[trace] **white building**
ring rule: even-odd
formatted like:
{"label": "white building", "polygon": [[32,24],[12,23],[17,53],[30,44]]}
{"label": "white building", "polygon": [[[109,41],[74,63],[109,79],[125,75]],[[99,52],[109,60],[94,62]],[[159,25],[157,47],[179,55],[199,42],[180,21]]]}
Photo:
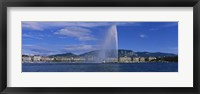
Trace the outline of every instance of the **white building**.
{"label": "white building", "polygon": [[145,62],[145,58],[144,57],[140,57],[139,60],[141,62]]}
{"label": "white building", "polygon": [[24,57],[22,57],[22,61],[24,62],[28,62],[32,61],[32,57],[28,56]]}
{"label": "white building", "polygon": [[148,60],[149,61],[155,60],[157,58],[155,57],[149,57]]}
{"label": "white building", "polygon": [[43,57],[39,56],[33,56],[33,61],[41,61],[41,58]]}
{"label": "white building", "polygon": [[133,57],[132,60],[134,62],[139,62],[140,58],[138,57]]}
{"label": "white building", "polygon": [[119,62],[131,62],[131,57],[120,57],[119,60]]}

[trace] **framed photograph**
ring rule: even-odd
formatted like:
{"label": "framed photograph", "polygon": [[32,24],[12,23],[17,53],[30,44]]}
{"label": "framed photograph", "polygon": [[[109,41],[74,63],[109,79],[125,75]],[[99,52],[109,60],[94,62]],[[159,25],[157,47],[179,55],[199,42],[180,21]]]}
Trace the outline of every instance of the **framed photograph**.
{"label": "framed photograph", "polygon": [[100,92],[108,94],[118,92],[130,94],[153,94],[157,93],[170,94],[199,94],[199,67],[199,35],[199,17],[200,5],[199,0],[148,0],[114,0],[116,1],[108,0],[99,1],[85,0],[44,0],[46,1],[37,0],[33,1],[29,0],[7,0],[1,2],[0,20],[1,24],[1,54],[0,63],[1,69],[0,71],[1,93],[11,94],[32,93],[57,93],[61,94],[68,93],[96,93]]}

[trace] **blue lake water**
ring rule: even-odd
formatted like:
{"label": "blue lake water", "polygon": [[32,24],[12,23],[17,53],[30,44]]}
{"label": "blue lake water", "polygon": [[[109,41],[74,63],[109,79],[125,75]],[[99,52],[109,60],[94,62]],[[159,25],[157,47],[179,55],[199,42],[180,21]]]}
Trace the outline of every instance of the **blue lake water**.
{"label": "blue lake water", "polygon": [[178,63],[174,62],[167,63],[157,62],[155,63],[22,63],[22,72],[178,72]]}

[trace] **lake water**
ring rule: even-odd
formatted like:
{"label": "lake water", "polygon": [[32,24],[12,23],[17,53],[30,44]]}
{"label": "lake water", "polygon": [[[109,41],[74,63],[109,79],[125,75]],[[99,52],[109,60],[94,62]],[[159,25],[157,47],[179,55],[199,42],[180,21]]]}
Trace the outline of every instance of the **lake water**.
{"label": "lake water", "polygon": [[174,62],[166,63],[159,62],[151,63],[145,62],[147,63],[22,63],[22,72],[178,72],[178,63]]}

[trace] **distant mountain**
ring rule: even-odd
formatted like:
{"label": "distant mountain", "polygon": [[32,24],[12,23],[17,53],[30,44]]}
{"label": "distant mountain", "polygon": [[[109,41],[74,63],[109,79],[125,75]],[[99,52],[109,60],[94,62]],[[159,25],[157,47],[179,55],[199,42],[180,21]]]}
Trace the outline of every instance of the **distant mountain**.
{"label": "distant mountain", "polygon": [[130,57],[134,57],[138,56],[136,52],[135,54],[135,52],[131,50],[119,49],[118,52],[118,57],[126,57],[124,56]]}
{"label": "distant mountain", "polygon": [[51,55],[48,57],[75,57],[79,56],[72,53],[66,53],[62,54]]}
{"label": "distant mountain", "polygon": [[[129,57],[165,57],[163,56],[167,57],[172,56],[177,56],[176,54],[168,53],[154,52],[135,52],[131,50],[119,49],[118,52],[118,57],[126,57],[124,56]],[[88,52],[78,55],[76,55],[72,53],[59,54],[53,55],[48,56],[50,57],[91,57],[98,56],[98,55],[100,51],[101,50],[96,50]]]}
{"label": "distant mountain", "polygon": [[22,57],[28,57],[30,55],[24,55],[23,53]]}
{"label": "distant mountain", "polygon": [[81,57],[88,57],[97,56],[98,55],[100,51],[99,50],[95,50],[93,51],[88,52],[78,55]]}
{"label": "distant mountain", "polygon": [[[127,56],[128,57],[137,56],[137,54],[131,50],[129,50],[119,49],[118,52],[118,56],[121,57]],[[97,56],[100,52],[100,50],[94,50],[96,51],[92,51],[84,53],[78,56],[84,57],[86,57]]]}
{"label": "distant mountain", "polygon": [[158,57],[171,56],[178,56],[176,54],[168,53],[154,52],[155,53],[149,52],[136,52],[137,55],[141,57],[150,57],[150,56],[154,57]]}
{"label": "distant mountain", "polygon": [[155,57],[162,57],[167,56],[165,57],[172,56],[178,56],[176,54],[168,53],[154,52],[135,52],[131,50],[129,50],[119,49],[118,52],[118,56],[121,57],[127,56],[128,57],[152,57],[150,56]]}

